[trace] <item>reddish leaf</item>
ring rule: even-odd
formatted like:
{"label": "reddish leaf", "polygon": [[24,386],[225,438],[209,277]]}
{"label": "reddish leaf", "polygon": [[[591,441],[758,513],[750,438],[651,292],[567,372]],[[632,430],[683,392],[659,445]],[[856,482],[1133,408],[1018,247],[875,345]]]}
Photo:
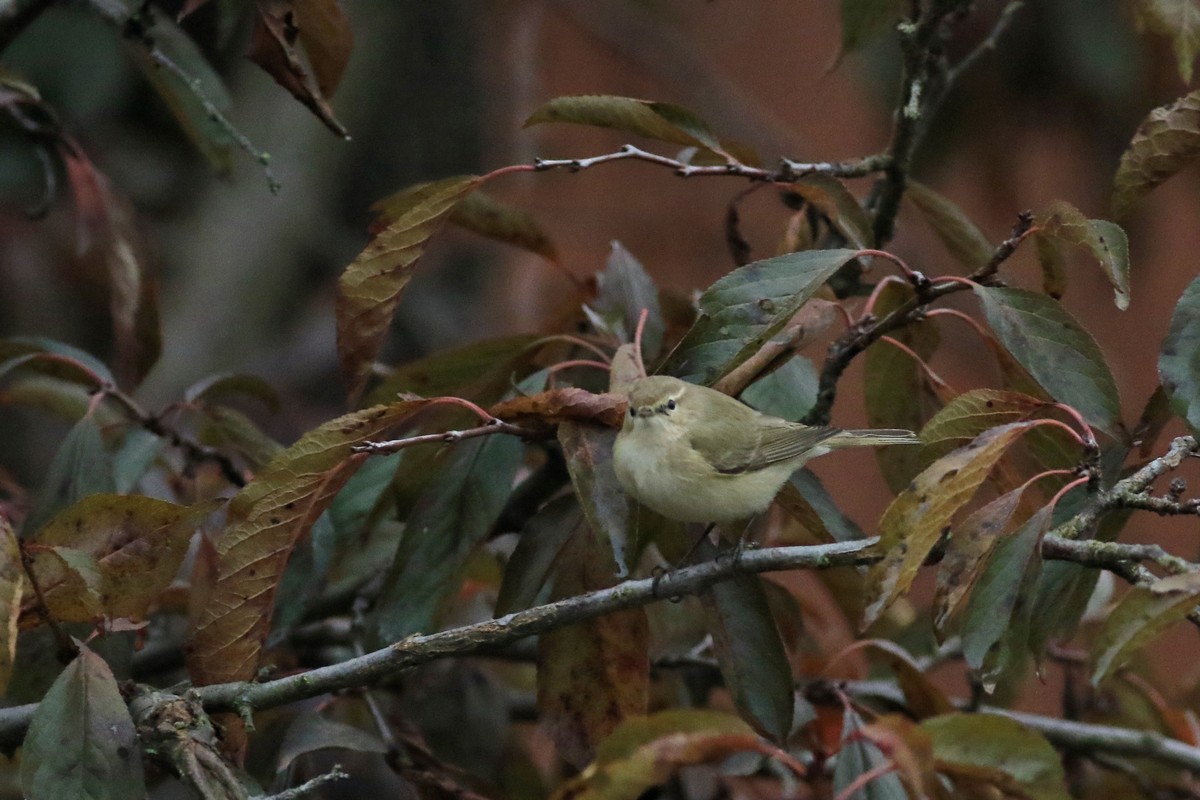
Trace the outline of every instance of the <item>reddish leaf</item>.
{"label": "reddish leaf", "polygon": [[488,409],[491,414],[505,421],[551,425],[567,422],[589,422],[615,429],[622,426],[627,404],[625,396],[608,393],[597,394],[573,387],[566,387],[504,401]]}
{"label": "reddish leaf", "polygon": [[361,393],[382,345],[396,307],[411,276],[411,269],[423,253],[431,236],[438,231],[456,205],[479,184],[476,176],[460,176],[418,186],[388,200],[385,215],[387,223],[343,273],[338,281],[336,306],[338,349],[343,375],[352,398]]}
{"label": "reddish leaf", "polygon": [[372,407],[334,419],[311,431],[279,455],[229,502],[227,528],[215,542],[216,574],[206,601],[193,618],[188,649],[188,667],[195,683],[204,684],[245,679],[253,675],[270,625],[274,596],[291,550],[367,456],[352,453],[353,446],[378,437],[425,405],[424,401],[402,401],[389,405]]}
{"label": "reddish leaf", "polygon": [[[347,131],[335,118],[318,80],[331,81],[336,85],[348,54],[348,43],[342,39],[350,33],[344,29],[345,19],[337,20],[341,25],[315,31],[309,35],[317,44],[330,49],[321,51],[321,67],[315,80],[309,73],[295,48],[296,43],[302,36],[300,13],[291,0],[256,0],[257,11],[248,58],[269,74],[283,87],[314,113],[331,131],[342,137],[347,137]],[[314,19],[320,19],[324,10],[316,0],[311,0],[305,6]],[[325,15],[325,22],[333,21],[333,16]]]}
{"label": "reddish leaf", "polygon": [[1113,213],[1117,218],[1123,218],[1150,191],[1195,161],[1200,155],[1200,90],[1184,96],[1173,103],[1154,109],[1139,126],[1126,150],[1122,155],[1114,178],[1112,203]]}
{"label": "reddish leaf", "polygon": [[339,83],[350,56],[353,44],[353,31],[339,0],[292,0],[301,43],[307,56],[320,93],[327,98],[332,97]]}

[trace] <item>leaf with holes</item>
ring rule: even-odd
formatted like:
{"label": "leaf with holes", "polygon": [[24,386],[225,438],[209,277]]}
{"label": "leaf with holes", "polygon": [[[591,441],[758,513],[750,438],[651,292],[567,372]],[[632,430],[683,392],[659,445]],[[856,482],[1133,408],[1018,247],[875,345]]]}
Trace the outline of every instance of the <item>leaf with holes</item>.
{"label": "leaf with holes", "polygon": [[1007,450],[1034,423],[1013,423],[988,430],[966,445],[937,460],[913,480],[912,484],[893,501],[880,520],[881,539],[878,549],[884,556],[869,569],[867,577],[867,601],[861,628],[865,629],[877,620],[893,601],[908,590],[928,555],[944,534],[953,517],[974,495],[980,485]]}
{"label": "leaf with holes", "polygon": [[1135,586],[1130,588],[1107,617],[1102,631],[1092,646],[1092,684],[1098,685],[1138,649],[1163,632],[1166,628],[1185,617],[1200,601],[1200,572],[1163,577],[1148,586]]}
{"label": "leaf with holes", "polygon": [[360,394],[369,376],[372,364],[379,353],[396,307],[411,276],[412,268],[424,252],[429,240],[441,227],[458,204],[475,189],[480,179],[474,176],[460,176],[413,187],[388,199],[382,213],[387,223],[340,276],[337,287],[336,307],[338,352],[343,375],[352,398]]}
{"label": "leaf with holes", "polygon": [[905,197],[922,215],[954,260],[966,269],[976,270],[990,262],[994,248],[986,237],[956,204],[927,186],[910,180]]}
{"label": "leaf with holes", "polygon": [[[1128,239],[1122,228],[1114,223],[1099,219],[1088,219],[1074,206],[1060,200],[1053,203],[1044,211],[1037,215],[1036,223],[1040,230],[1039,236],[1048,237],[1089,251],[1094,256],[1113,288],[1115,305],[1122,310],[1127,309],[1130,301],[1130,267]],[[1042,255],[1043,248],[1039,247],[1039,261]]]}
{"label": "leaf with holes", "polygon": [[1200,276],[1191,282],[1179,300],[1172,315],[1169,331],[1160,351],[1158,369],[1163,388],[1168,396],[1172,410],[1182,418],[1194,432],[1200,432]]}
{"label": "leaf with holes", "polygon": [[1119,219],[1127,215],[1142,198],[1155,188],[1194,162],[1200,155],[1200,90],[1182,97],[1170,104],[1154,109],[1139,126],[1127,148],[1122,155],[1113,182],[1112,208],[1114,216]]}
{"label": "leaf with holes", "polygon": [[1054,300],[1039,293],[1020,289],[981,287],[975,289],[989,324],[1007,350],[1044,390],[1057,400],[1076,409],[1087,422],[1119,440],[1127,438],[1120,420],[1120,399],[1115,381],[1100,349],[1090,334]]}

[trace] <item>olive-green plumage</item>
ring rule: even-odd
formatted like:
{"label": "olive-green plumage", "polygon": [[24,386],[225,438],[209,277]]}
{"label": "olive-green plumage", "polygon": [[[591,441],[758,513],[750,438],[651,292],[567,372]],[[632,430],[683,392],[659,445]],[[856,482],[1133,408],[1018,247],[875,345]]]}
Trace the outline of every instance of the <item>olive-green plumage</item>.
{"label": "olive-green plumage", "polygon": [[614,466],[619,482],[636,500],[667,517],[686,522],[727,522],[747,518],[766,509],[789,476],[809,459],[842,447],[918,443],[912,432],[901,430],[844,430],[828,427],[813,427],[765,415],[720,392],[666,376],[651,376],[635,381],[629,391],[629,410],[614,449]]}

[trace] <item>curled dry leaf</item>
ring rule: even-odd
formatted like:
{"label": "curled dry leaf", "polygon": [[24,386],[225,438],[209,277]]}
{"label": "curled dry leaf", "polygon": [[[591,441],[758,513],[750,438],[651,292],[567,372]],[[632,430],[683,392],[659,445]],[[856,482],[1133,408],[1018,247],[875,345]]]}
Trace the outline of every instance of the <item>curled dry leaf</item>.
{"label": "curled dry leaf", "polygon": [[1113,214],[1118,218],[1124,217],[1148,193],[1200,157],[1200,90],[1184,96],[1173,103],[1152,110],[1138,128],[1121,158],[1114,178],[1112,204]]}
{"label": "curled dry leaf", "polygon": [[612,428],[621,428],[627,405],[625,396],[609,393],[593,393],[574,386],[542,392],[538,394],[514,398],[492,406],[488,411],[497,418],[518,424],[549,426],[568,421],[577,422],[589,422]]}

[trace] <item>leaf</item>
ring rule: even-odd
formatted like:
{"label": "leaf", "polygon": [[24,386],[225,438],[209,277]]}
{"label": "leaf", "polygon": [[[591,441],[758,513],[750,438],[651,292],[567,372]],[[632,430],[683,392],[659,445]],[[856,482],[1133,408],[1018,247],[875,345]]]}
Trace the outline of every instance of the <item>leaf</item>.
{"label": "leaf", "polygon": [[893,772],[884,772],[855,790],[846,793],[860,776],[882,767],[889,760],[874,742],[861,735],[864,723],[859,714],[852,709],[847,709],[843,716],[842,746],[839,751],[832,778],[834,792],[839,799],[850,800],[905,800],[909,797],[898,775]]}
{"label": "leaf", "polygon": [[131,494],[167,446],[167,442],[155,434],[142,428],[128,428],[119,446],[113,454],[114,494]]}
{"label": "leaf", "polygon": [[6,690],[13,671],[17,645],[17,623],[26,582],[26,577],[22,562],[22,556],[17,538],[11,524],[5,516],[0,515],[0,620],[0,695]]}
{"label": "leaf", "polygon": [[75,383],[92,390],[106,384],[117,382],[106,365],[87,352],[57,341],[40,337],[8,337],[0,340],[0,377],[18,369],[25,368],[48,376]]}
{"label": "leaf", "polygon": [[846,240],[849,244],[858,249],[869,249],[874,247],[874,235],[871,222],[863,208],[842,182],[833,177],[817,174],[801,176],[790,187],[820,211]]}
{"label": "leaf", "polygon": [[55,681],[35,711],[24,744],[20,766],[21,787],[28,800],[58,800],[62,798],[86,798],[90,800],[124,800],[143,797],[145,793],[141,752],[133,722],[111,671],[102,658],[80,645],[79,655]]}
{"label": "leaf", "polygon": [[297,715],[283,736],[276,757],[276,773],[286,771],[295,759],[305,754],[332,748],[343,749],[369,753],[387,753],[389,748],[376,735],[344,723],[329,719],[318,713],[302,713]]}
{"label": "leaf", "polygon": [[1091,648],[1092,662],[1092,685],[1098,685],[1113,671],[1121,666],[1138,649],[1163,632],[1166,628],[1185,617],[1200,601],[1200,573],[1187,573],[1160,578],[1148,586],[1134,585],[1121,599],[1108,616],[1101,632]]}
{"label": "leaf", "polygon": [[213,584],[210,590],[194,592],[199,601],[189,634],[188,667],[194,682],[204,684],[246,679],[254,674],[262,645],[270,628],[274,596],[293,545],[307,532],[366,457],[352,452],[353,446],[380,436],[425,405],[423,401],[403,401],[346,414],[315,428],[275,458],[229,502],[226,531],[215,542]]}
{"label": "leaf", "polygon": [[657,288],[641,263],[618,242],[613,241],[606,268],[596,275],[597,295],[592,306],[622,343],[633,342],[638,320],[644,308],[648,313],[642,340],[642,355],[647,363],[657,356],[662,345],[664,326]]}
{"label": "leaf", "polygon": [[706,733],[715,735],[738,734],[752,734],[751,729],[742,719],[726,712],[703,708],[671,708],[647,715],[630,718],[615,729],[597,749],[595,763],[600,766],[628,759],[644,746],[661,740],[674,734]]}
{"label": "leaf", "polygon": [[392,642],[415,633],[432,631],[440,604],[457,590],[462,571],[472,553],[490,532],[511,493],[512,485],[524,453],[523,444],[517,438],[506,436],[488,436],[466,441],[455,446],[439,480],[427,489],[406,521],[405,531],[385,580],[385,587],[376,605],[372,626],[381,642]]}
{"label": "leaf", "polygon": [[1066,292],[1067,286],[1067,279],[1063,254],[1055,237],[1038,232],[1033,237],[1037,256],[1042,275],[1042,292],[1056,300],[1060,300]]}
{"label": "leaf", "polygon": [[922,215],[949,253],[959,265],[970,270],[975,270],[987,264],[991,259],[994,249],[989,240],[955,203],[927,186],[916,181],[909,181],[905,196]]}
{"label": "leaf", "polygon": [[91,416],[85,416],[74,425],[63,440],[47,472],[35,506],[26,520],[23,529],[26,537],[32,535],[57,512],[90,495],[115,491],[115,479],[112,459],[106,448],[98,426]]}
{"label": "leaf", "polygon": [[[161,15],[155,15],[153,33],[154,46],[192,79],[190,84],[172,71],[162,68],[141,43],[128,43],[126,51],[167,106],[184,132],[217,172],[224,174],[229,172],[236,143],[230,130],[212,117],[199,96],[203,96],[221,114],[227,116],[232,104],[223,81],[204,56],[197,45],[181,28]],[[122,4],[122,13],[128,13]]]}
{"label": "leaf", "polygon": [[954,780],[964,777],[990,783],[1006,794],[1029,797],[1033,800],[1068,800],[1065,778],[1059,754],[1041,735],[1008,718],[988,713],[953,713],[926,720],[918,726],[932,736],[938,771]]}
{"label": "leaf", "polygon": [[228,398],[242,396],[258,400],[270,413],[278,413],[280,402],[278,394],[271,384],[259,376],[250,374],[226,372],[211,375],[191,385],[183,392],[184,401],[190,404],[221,402]]}
{"label": "leaf", "polygon": [[1138,19],[1148,29],[1154,32],[1171,38],[1177,59],[1179,75],[1185,84],[1191,84],[1195,58],[1200,49],[1200,10],[1193,0],[1141,0],[1137,5]]}
{"label": "leaf", "polygon": [[607,393],[597,394],[575,387],[548,390],[537,394],[518,397],[503,401],[488,409],[489,413],[502,420],[524,424],[554,425],[567,422],[588,422],[614,429],[622,427],[628,400],[624,396]]}
{"label": "leaf", "polygon": [[637,518],[634,500],[623,489],[617,480],[613,466],[613,446],[617,432],[608,428],[565,422],[559,426],[558,437],[574,489],[586,519],[599,541],[608,548],[615,563],[617,578],[628,578],[641,553],[636,530],[631,530],[631,522]]}
{"label": "leaf", "polygon": [[853,652],[864,650],[886,662],[893,672],[904,695],[908,712],[918,720],[954,711],[954,707],[944,693],[934,685],[909,652],[896,643],[881,639],[860,640],[839,653],[837,658],[840,659]]}
{"label": "leaf", "polygon": [[900,17],[900,0],[840,0],[841,28],[841,55],[855,51],[879,35]]}
{"label": "leaf", "polygon": [[1168,396],[1172,410],[1187,422],[1193,432],[1200,431],[1200,276],[1191,282],[1182,295],[1173,312],[1168,333],[1160,350],[1158,369],[1163,388]]}
{"label": "leaf", "polygon": [[805,357],[796,354],[779,368],[761,377],[745,389],[739,397],[742,401],[763,413],[791,420],[801,419],[816,402],[819,383],[819,376],[811,361]]}
{"label": "leaf", "polygon": [[510,380],[515,374],[521,377],[526,362],[537,352],[540,336],[520,335],[476,342],[456,348],[449,348],[396,367],[366,395],[370,401],[383,403],[402,395],[415,395],[429,397],[452,394],[479,402],[494,402],[511,388]]}
{"label": "leaf", "polygon": [[[581,768],[593,758],[596,746],[625,721],[647,713],[649,683],[649,631],[645,610],[633,607],[545,633],[538,640],[537,702],[541,723],[556,744],[560,755],[570,764]],[[610,549],[587,524],[583,526],[565,543],[559,556],[551,599],[561,599],[616,585]]]}
{"label": "leaf", "polygon": [[[279,84],[310,110],[336,135],[347,139],[347,131],[336,119],[324,93],[317,80],[322,79],[327,83],[335,78],[339,78],[348,53],[348,42],[338,51],[342,31],[326,30],[322,44],[331,44],[336,49],[321,60],[321,68],[316,77],[310,75],[295,48],[298,39],[303,43],[300,9],[294,8],[292,0],[256,0],[255,24],[247,57],[270,75]],[[301,5],[315,18],[320,9],[314,1]],[[312,30],[308,39],[315,42],[321,39],[321,30]]]}
{"label": "leaf", "polygon": [[922,450],[940,456],[974,438],[984,431],[1001,425],[1028,420],[1037,417],[1041,411],[1053,406],[1047,401],[1016,392],[988,389],[979,389],[966,392],[958,396],[932,417],[920,432]]}
{"label": "leaf", "polygon": [[707,124],[688,109],[678,105],[610,95],[581,95],[554,98],[541,106],[526,119],[523,127],[552,122],[573,123],[625,131],[649,138],[690,147],[699,147],[721,154],[725,152]]}
{"label": "leaf", "polygon": [[[740,715],[759,733],[778,743],[785,741],[792,727],[794,696],[792,672],[760,578],[755,575],[740,575],[732,579],[717,583],[699,595],[714,651],[725,684]],[[701,544],[700,557],[713,556],[712,547],[705,539]]]}
{"label": "leaf", "polygon": [[1018,658],[1027,653],[1041,564],[1041,543],[1051,524],[1053,507],[1044,506],[1020,528],[996,543],[983,573],[976,582],[966,614],[962,636],[964,658],[968,666],[976,672],[985,691],[992,692],[998,681],[1016,665]]}
{"label": "leaf", "polygon": [[[867,348],[865,355],[864,380],[864,396],[869,427],[919,430],[937,410],[940,400],[930,391],[929,382],[920,364],[907,353],[886,341],[878,341]],[[884,477],[891,491],[900,493],[930,460],[922,448],[910,447],[878,448],[875,454]],[[928,361],[940,344],[941,338],[935,323],[921,319],[893,332],[893,337]],[[880,292],[876,300],[875,314],[884,316],[914,296],[911,287],[898,283],[889,283]]]}
{"label": "leaf", "polygon": [[1120,226],[1106,220],[1088,219],[1075,207],[1059,199],[1037,216],[1036,223],[1041,230],[1040,236],[1051,237],[1068,244],[1086,249],[1094,256],[1114,289],[1114,302],[1118,309],[1127,310],[1130,301],[1129,248],[1127,236]]}
{"label": "leaf", "polygon": [[515,548],[507,562],[496,602],[495,616],[499,617],[532,607],[543,593],[564,544],[577,533],[577,529],[584,521],[579,504],[573,496],[563,496],[549,502],[524,524]]}
{"label": "leaf", "polygon": [[752,263],[733,271],[709,287],[699,298],[700,316],[662,366],[662,371],[691,382],[709,385],[732,370],[780,332],[800,309],[835,272],[856,255],[854,250],[824,250],[792,253]]}
{"label": "leaf", "polygon": [[974,291],[979,298],[989,324],[1007,350],[1053,398],[1078,410],[1086,421],[1117,439],[1125,439],[1120,417],[1120,400],[1116,384],[1100,349],[1089,333],[1055,301],[1041,294],[1020,289],[977,287]]}
{"label": "leaf", "polygon": [[333,97],[350,57],[353,43],[353,30],[339,0],[292,0],[300,42],[307,56],[319,91],[326,98]]}
{"label": "leaf", "polygon": [[884,557],[870,567],[867,577],[867,601],[861,626],[864,630],[877,620],[893,601],[908,590],[927,556],[942,537],[956,512],[970,500],[993,467],[1017,438],[1031,427],[1031,423],[1013,423],[988,430],[970,443],[937,460],[914,479],[911,485],[892,502],[880,520],[881,539],[878,548]]}
{"label": "leaf", "polygon": [[479,183],[476,176],[459,176],[413,187],[387,200],[384,215],[388,222],[340,276],[337,289],[336,307],[338,350],[343,376],[353,397],[361,393],[380,350],[400,297],[411,276],[411,269],[423,253],[430,237],[437,232],[453,210]]}
{"label": "leaf", "polygon": [[[213,509],[209,504],[187,507],[148,497],[98,494],[82,499],[50,520],[36,535],[32,571],[53,615],[63,621],[91,622],[97,611],[109,618],[143,619],[162,591],[175,579],[199,521]],[[88,599],[78,606],[79,585],[55,563],[82,575],[89,590],[97,591],[98,607],[92,608]],[[53,548],[53,556],[43,548]]]}
{"label": "leaf", "polygon": [[[46,599],[45,608],[56,621],[94,623],[104,616],[102,578],[98,562],[91,554],[67,547],[39,547],[29,549],[33,559],[31,570],[39,588],[45,586]],[[25,622],[24,627],[32,627],[44,621],[37,605],[32,605],[24,614]]]}
{"label": "leaf", "polygon": [[449,218],[450,222],[479,235],[520,248],[541,256],[552,262],[559,262],[559,255],[553,243],[530,213],[497,201],[484,192],[476,191],[465,198],[452,212]]}
{"label": "leaf", "polygon": [[1194,162],[1200,155],[1200,90],[1181,97],[1173,103],[1153,109],[1139,126],[1127,148],[1122,155],[1113,182],[1112,210],[1117,219],[1124,218],[1146,194]]}
{"label": "leaf", "polygon": [[217,405],[204,407],[201,414],[197,436],[199,441],[220,451],[237,453],[255,470],[262,469],[283,447],[265,433],[246,415],[236,409]]}
{"label": "leaf", "polygon": [[[1152,393],[1145,406],[1133,433],[1134,442],[1138,445],[1138,456],[1144,459],[1149,459],[1163,431],[1172,418],[1171,401],[1161,383]],[[1160,351],[1160,360],[1159,375],[1162,380],[1162,370],[1161,366],[1162,356]],[[1196,295],[1200,298],[1200,290]],[[1192,425],[1194,429],[1200,426]]]}

